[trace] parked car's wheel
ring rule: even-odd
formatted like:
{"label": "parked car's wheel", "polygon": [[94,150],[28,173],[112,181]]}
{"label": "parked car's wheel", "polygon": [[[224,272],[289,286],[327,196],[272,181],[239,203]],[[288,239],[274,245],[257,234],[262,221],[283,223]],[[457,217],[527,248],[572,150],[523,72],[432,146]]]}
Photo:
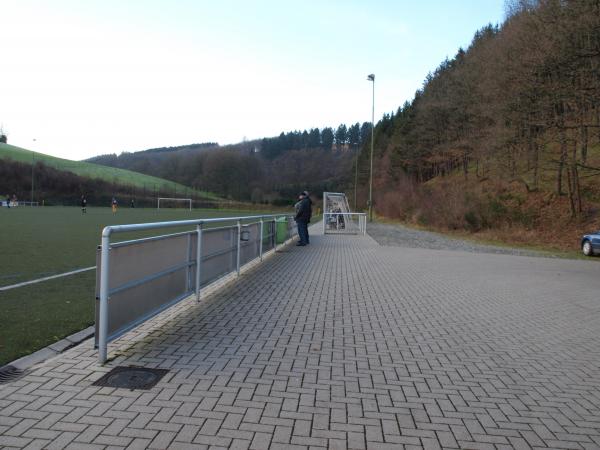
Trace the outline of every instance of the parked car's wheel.
{"label": "parked car's wheel", "polygon": [[591,242],[586,240],[582,245],[582,251],[585,256],[593,256],[593,250]]}

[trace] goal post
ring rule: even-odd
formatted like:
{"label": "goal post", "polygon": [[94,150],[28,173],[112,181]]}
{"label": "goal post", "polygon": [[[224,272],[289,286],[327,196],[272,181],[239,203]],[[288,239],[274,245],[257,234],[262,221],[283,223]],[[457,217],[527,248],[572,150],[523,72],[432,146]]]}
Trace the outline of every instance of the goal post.
{"label": "goal post", "polygon": [[178,206],[166,206],[170,204],[177,205],[182,205],[191,211],[192,209],[192,198],[172,198],[158,197],[157,208],[160,211],[162,202],[162,209],[176,207]]}

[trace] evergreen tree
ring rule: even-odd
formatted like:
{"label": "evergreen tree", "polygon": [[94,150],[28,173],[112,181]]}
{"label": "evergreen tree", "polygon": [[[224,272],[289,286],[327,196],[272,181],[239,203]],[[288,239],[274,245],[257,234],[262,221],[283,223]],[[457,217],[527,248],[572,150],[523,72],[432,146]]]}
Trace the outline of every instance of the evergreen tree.
{"label": "evergreen tree", "polygon": [[344,124],[340,124],[336,130],[335,135],[335,140],[337,148],[341,150],[346,143],[347,141],[348,130],[346,125]]}
{"label": "evergreen tree", "polygon": [[309,142],[308,147],[311,148],[317,148],[321,146],[321,133],[319,129],[318,128],[314,128],[310,130],[309,135]]}
{"label": "evergreen tree", "polygon": [[302,147],[300,148],[308,148],[309,146],[309,135],[306,129],[302,133],[301,137],[302,143]]}
{"label": "evergreen tree", "polygon": [[363,122],[360,129],[360,140],[359,145],[362,146],[371,139],[371,123],[369,122]]}
{"label": "evergreen tree", "polygon": [[327,127],[322,130],[321,134],[322,146],[325,150],[331,150],[333,145],[334,139],[334,133],[332,128],[328,127]]}
{"label": "evergreen tree", "polygon": [[360,124],[357,122],[349,127],[348,132],[348,142],[351,148],[353,149],[357,148],[360,142]]}

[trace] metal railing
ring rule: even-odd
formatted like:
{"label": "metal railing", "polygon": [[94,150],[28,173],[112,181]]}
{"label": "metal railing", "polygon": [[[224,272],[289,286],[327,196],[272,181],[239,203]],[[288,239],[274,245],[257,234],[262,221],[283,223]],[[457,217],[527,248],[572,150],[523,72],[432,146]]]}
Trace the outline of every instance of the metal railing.
{"label": "metal railing", "polygon": [[[233,273],[239,274],[242,267],[250,262],[263,259],[263,254],[292,238],[297,232],[291,215],[265,215],[204,219],[108,226],[103,229],[102,240],[98,255],[97,274],[96,330],[95,338],[101,364],[107,361],[108,343],[194,293],[200,301],[201,288]],[[140,232],[174,227],[195,227],[189,231],[119,242],[111,242],[111,235],[128,232]]]}
{"label": "metal railing", "polygon": [[367,213],[332,212],[332,213],[323,213],[323,230],[324,234],[359,234],[366,235]]}

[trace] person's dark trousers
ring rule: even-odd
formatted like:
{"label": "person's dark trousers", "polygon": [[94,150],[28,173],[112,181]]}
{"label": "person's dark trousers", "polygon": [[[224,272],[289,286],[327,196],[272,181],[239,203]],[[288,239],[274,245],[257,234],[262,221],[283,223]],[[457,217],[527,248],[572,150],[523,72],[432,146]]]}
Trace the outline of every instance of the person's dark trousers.
{"label": "person's dark trousers", "polygon": [[309,243],[308,238],[308,223],[303,221],[298,221],[297,224],[298,232],[300,240],[299,244],[301,245],[305,245]]}

